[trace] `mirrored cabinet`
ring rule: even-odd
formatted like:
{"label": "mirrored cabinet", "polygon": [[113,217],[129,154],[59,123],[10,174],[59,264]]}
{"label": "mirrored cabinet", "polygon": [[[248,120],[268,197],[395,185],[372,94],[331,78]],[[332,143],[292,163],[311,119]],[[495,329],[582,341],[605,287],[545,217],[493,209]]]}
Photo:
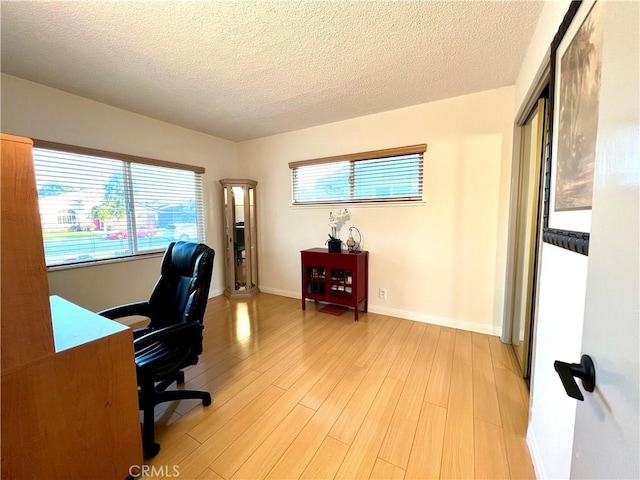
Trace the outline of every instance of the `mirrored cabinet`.
{"label": "mirrored cabinet", "polygon": [[224,223],[225,239],[225,295],[232,297],[250,297],[259,292],[258,287],[257,233],[256,218],[256,190],[257,182],[249,179],[220,179],[223,189]]}

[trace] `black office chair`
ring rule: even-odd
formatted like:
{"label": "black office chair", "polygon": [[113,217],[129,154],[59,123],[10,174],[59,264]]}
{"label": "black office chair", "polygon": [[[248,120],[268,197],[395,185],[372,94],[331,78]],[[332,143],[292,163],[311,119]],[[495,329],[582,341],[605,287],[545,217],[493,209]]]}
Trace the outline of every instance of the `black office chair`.
{"label": "black office chair", "polygon": [[170,244],[164,255],[160,277],[148,301],[123,305],[99,312],[99,314],[111,319],[133,316],[145,316],[151,320],[148,326],[134,331],[134,345],[139,393],[139,406],[143,413],[143,449],[145,458],[152,458],[159,452],[160,446],[154,440],[154,409],[156,405],[168,401],[193,398],[202,400],[204,407],[212,404],[209,392],[185,390],[166,390],[175,380],[178,385],[184,383],[184,368],[198,363],[198,356],[202,351],[203,318],[207,302],[215,252],[206,245],[188,242],[175,242]]}

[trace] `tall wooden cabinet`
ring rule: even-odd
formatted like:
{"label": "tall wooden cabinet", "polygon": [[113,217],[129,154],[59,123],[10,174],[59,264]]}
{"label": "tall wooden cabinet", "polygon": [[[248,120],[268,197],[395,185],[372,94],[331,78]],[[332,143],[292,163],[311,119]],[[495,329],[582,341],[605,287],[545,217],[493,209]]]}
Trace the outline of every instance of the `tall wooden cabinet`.
{"label": "tall wooden cabinet", "polygon": [[142,464],[142,453],[132,333],[128,327],[106,319],[57,297],[49,297],[49,293],[30,140],[2,134],[0,177],[0,262],[2,367],[1,372],[1,479],[8,479],[126,479],[132,466]]}
{"label": "tall wooden cabinet", "polygon": [[231,298],[252,296],[259,292],[258,285],[257,218],[257,201],[256,192],[257,182],[249,179],[224,179],[219,181],[223,186],[224,228],[226,245],[224,250],[225,258],[225,294]]}
{"label": "tall wooden cabinet", "polygon": [[368,252],[364,251],[356,253],[330,252],[320,247],[301,251],[302,281],[302,310],[306,308],[306,299],[340,305],[354,308],[354,320],[358,321],[360,305],[363,305],[364,312],[367,312],[368,305]]}

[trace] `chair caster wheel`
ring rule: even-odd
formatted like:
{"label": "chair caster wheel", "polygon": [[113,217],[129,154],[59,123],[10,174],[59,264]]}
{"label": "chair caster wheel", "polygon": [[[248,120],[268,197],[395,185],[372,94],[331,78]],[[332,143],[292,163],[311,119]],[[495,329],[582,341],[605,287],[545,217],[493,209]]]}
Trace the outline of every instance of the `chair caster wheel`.
{"label": "chair caster wheel", "polygon": [[184,384],[185,380],[185,375],[183,371],[181,371],[177,374],[176,383],[179,385]]}
{"label": "chair caster wheel", "polygon": [[153,458],[159,453],[160,449],[160,445],[157,443],[153,443],[149,446],[144,446],[143,449],[143,455],[145,459],[149,459]]}
{"label": "chair caster wheel", "polygon": [[202,404],[203,406],[207,406],[211,405],[212,401],[212,400],[210,395],[207,395],[207,397],[202,399]]}

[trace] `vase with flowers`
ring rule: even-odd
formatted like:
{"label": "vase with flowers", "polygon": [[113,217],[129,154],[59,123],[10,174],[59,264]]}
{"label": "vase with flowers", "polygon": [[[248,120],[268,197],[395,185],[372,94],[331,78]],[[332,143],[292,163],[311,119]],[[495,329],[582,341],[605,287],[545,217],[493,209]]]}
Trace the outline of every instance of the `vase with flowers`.
{"label": "vase with flowers", "polygon": [[339,237],[340,229],[350,217],[350,213],[346,208],[343,210],[339,210],[335,212],[330,212],[329,217],[329,225],[331,229],[331,233],[329,233],[329,238],[327,241],[329,252],[341,252],[342,242]]}

